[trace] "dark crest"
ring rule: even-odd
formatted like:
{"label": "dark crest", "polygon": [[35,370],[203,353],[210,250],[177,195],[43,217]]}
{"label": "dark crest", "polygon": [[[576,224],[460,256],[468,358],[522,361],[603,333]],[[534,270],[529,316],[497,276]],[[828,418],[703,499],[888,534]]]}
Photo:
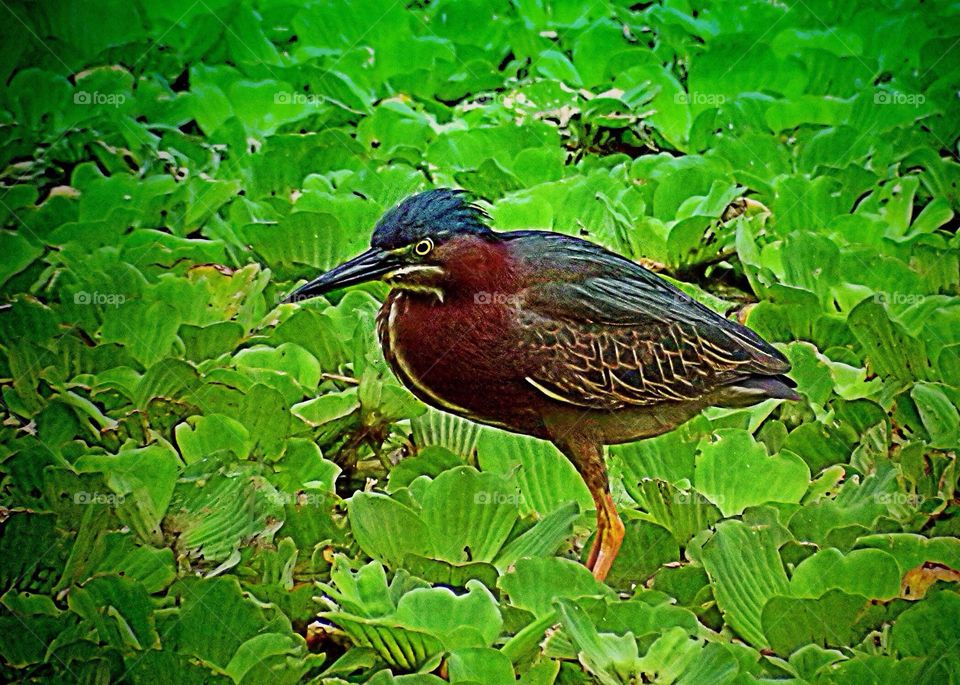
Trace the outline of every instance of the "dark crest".
{"label": "dark crest", "polygon": [[467,233],[486,236],[494,235],[484,222],[489,218],[482,208],[470,202],[466,191],[442,188],[426,191],[409,197],[383,215],[376,225],[371,242],[371,246],[383,249],[394,249],[408,245],[426,237],[440,238],[444,236]]}

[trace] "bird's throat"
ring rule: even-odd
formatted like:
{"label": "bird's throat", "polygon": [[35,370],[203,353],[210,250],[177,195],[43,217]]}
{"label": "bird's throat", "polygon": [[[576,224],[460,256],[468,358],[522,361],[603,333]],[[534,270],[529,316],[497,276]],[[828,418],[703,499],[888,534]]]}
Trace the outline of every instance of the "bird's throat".
{"label": "bird's throat", "polygon": [[444,291],[441,283],[445,273],[442,268],[430,265],[412,265],[403,267],[387,273],[382,280],[393,288],[413,293],[433,295],[442,302],[444,298]]}

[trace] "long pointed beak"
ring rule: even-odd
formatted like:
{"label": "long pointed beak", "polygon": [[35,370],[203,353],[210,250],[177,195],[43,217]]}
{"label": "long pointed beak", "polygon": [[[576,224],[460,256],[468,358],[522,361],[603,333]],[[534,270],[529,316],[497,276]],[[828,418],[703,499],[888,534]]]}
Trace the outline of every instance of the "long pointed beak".
{"label": "long pointed beak", "polygon": [[376,248],[371,249],[323,274],[299,288],[285,298],[282,303],[298,302],[309,299],[333,290],[377,279],[401,265],[399,257],[387,251]]}

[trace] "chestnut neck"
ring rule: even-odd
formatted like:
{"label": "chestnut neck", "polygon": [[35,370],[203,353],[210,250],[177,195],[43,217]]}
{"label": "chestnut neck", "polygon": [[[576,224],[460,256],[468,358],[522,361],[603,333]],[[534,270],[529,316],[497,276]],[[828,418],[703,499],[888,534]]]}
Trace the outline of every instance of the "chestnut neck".
{"label": "chestnut neck", "polygon": [[509,251],[506,243],[498,240],[491,240],[473,236],[459,238],[456,245],[445,259],[443,268],[446,273],[443,286],[446,297],[453,298],[467,297],[472,298],[481,293],[507,296],[516,293],[520,288],[520,280],[515,261]]}

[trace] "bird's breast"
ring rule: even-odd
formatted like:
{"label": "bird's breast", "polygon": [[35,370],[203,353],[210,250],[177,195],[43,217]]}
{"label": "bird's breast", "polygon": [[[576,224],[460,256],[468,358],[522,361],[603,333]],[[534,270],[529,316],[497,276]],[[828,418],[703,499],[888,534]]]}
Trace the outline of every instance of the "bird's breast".
{"label": "bird's breast", "polygon": [[400,380],[421,400],[432,406],[473,420],[516,430],[528,421],[529,405],[525,406],[521,395],[526,395],[528,387],[513,356],[519,351],[516,328],[508,308],[492,306],[481,298],[456,298],[443,301],[431,295],[396,290],[389,295],[378,315],[378,333],[385,357]]}

